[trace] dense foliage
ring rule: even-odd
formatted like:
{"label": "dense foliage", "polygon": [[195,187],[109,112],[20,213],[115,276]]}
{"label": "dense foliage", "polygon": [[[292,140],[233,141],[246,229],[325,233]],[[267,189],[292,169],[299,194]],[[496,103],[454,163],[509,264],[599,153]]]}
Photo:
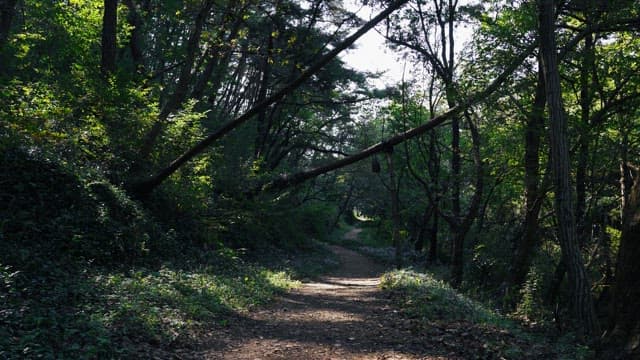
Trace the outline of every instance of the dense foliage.
{"label": "dense foliage", "polygon": [[[292,286],[291,273],[303,277],[332,262],[286,262],[291,255],[314,254],[344,222],[361,226],[369,245],[394,247],[378,252],[398,265],[449,266],[448,281],[457,288],[530,323],[551,325],[584,340],[604,338],[602,345],[639,354],[640,318],[633,309],[639,299],[640,157],[640,4],[636,1],[362,1],[353,3],[387,12],[369,21],[361,20],[345,2],[316,0],[233,1],[81,0],[64,1],[0,0],[0,318],[0,357],[67,355],[79,349],[94,357],[128,356],[112,352],[134,333],[166,345],[187,335],[201,321],[267,301],[274,293]],[[368,81],[376,76],[349,67],[336,54],[375,24],[391,49],[417,69],[412,79],[378,90]],[[464,27],[474,34],[463,44],[459,35]],[[146,351],[123,344],[123,352]]]}

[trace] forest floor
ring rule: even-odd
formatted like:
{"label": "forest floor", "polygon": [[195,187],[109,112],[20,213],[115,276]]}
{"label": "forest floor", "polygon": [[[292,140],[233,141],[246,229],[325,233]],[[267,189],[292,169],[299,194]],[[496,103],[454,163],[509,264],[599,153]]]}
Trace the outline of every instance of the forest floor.
{"label": "forest floor", "polygon": [[[330,273],[284,295],[269,307],[238,315],[224,326],[209,333],[196,349],[178,354],[179,359],[372,359],[504,359],[497,353],[493,354],[487,344],[499,342],[519,342],[511,334],[492,328],[485,328],[464,322],[452,322],[422,326],[420,320],[407,318],[394,304],[389,294],[379,288],[379,279],[385,268],[381,265],[358,253],[340,246],[333,245],[329,248],[338,256],[341,265]],[[353,230],[344,236],[354,239],[358,236],[358,230]],[[529,358],[522,353],[518,358]],[[536,357],[542,354],[534,350]]]}
{"label": "forest floor", "polygon": [[[226,328],[223,335],[213,334],[216,338],[210,346],[190,355],[195,358],[216,359],[408,359],[439,359],[436,351],[425,346],[424,339],[417,334],[412,334],[409,324],[399,316],[387,296],[378,288],[379,278],[384,268],[360,254],[339,246],[330,246],[331,250],[340,258],[341,266],[329,274],[287,294],[269,308],[249,313]],[[357,232],[347,234],[353,237]]]}

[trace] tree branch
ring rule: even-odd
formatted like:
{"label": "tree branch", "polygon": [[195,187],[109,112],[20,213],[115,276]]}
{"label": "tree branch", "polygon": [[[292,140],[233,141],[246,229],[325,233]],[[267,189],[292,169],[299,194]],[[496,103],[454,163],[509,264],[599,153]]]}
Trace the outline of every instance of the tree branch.
{"label": "tree branch", "polygon": [[294,174],[291,175],[285,174],[265,185],[261,190],[281,190],[302,183],[307,180],[362,160],[412,138],[422,134],[442,124],[449,119],[456,116],[473,105],[480,102],[498,89],[517,68],[534,50],[537,46],[537,41],[528,46],[527,49],[516,58],[509,65],[496,79],[483,90],[468,98],[464,101],[444,113],[417,127],[408,130],[369,147],[355,154],[328,164]]}
{"label": "tree branch", "polygon": [[259,103],[254,106],[246,112],[233,120],[228,122],[219,129],[206,137],[190,149],[177,158],[166,167],[150,178],[144,181],[134,184],[130,187],[134,194],[140,196],[144,196],[152,191],[167,178],[187,162],[207,149],[210,145],[276,102],[279,101],[302,85],[306,81],[330,62],[341,52],[349,47],[359,38],[397,9],[403,5],[409,0],[397,0],[392,3],[383,11],[364,25],[361,28],[319,59],[316,63],[301,73],[299,77],[290,83],[270,97]]}

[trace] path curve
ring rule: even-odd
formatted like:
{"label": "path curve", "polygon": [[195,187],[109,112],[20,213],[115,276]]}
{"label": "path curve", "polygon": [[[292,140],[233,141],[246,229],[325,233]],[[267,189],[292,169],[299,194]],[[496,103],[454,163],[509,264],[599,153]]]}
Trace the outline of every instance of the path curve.
{"label": "path curve", "polygon": [[212,334],[207,346],[187,358],[202,359],[301,359],[305,360],[330,359],[452,359],[456,357],[442,357],[442,353],[428,347],[423,334],[415,334],[411,321],[402,318],[387,298],[378,288],[379,276],[384,268],[358,253],[339,246],[329,246],[339,258],[342,266],[316,282],[307,283],[298,289],[286,294],[271,307],[246,314],[232,323],[220,334]]}
{"label": "path curve", "polygon": [[363,230],[364,229],[360,228],[354,227],[344,235],[344,239],[349,240],[357,240],[359,235]]}

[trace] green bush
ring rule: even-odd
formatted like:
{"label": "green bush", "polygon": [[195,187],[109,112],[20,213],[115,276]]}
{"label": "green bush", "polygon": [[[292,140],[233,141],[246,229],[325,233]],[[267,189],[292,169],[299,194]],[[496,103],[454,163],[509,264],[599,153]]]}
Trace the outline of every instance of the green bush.
{"label": "green bush", "polygon": [[483,305],[464,296],[459,293],[442,280],[437,280],[432,276],[415,272],[411,270],[397,270],[383,274],[380,285],[383,290],[391,292],[395,299],[401,303],[401,308],[412,317],[417,317],[433,321],[437,320],[454,321],[466,320],[476,323],[494,323],[502,321],[500,317],[491,311],[486,309]]}
{"label": "green bush", "polygon": [[8,246],[3,258],[6,264],[21,264],[40,260],[34,254],[86,260],[104,264],[114,262],[131,262],[145,255],[151,242],[165,235],[138,204],[129,199],[123,191],[96,176],[87,174],[85,178],[42,154],[32,154],[19,148],[5,150],[0,157],[0,199],[4,206],[0,210],[0,234]]}

